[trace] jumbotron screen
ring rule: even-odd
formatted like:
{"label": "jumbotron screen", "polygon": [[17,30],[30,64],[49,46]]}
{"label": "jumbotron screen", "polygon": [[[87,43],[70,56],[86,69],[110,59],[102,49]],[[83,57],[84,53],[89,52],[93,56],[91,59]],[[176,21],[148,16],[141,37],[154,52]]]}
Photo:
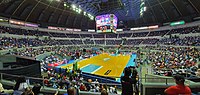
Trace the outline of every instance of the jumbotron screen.
{"label": "jumbotron screen", "polygon": [[108,32],[112,32],[116,33],[117,25],[117,20],[118,20],[116,16],[113,14],[104,14],[106,15],[102,15],[96,16],[96,29],[97,33]]}

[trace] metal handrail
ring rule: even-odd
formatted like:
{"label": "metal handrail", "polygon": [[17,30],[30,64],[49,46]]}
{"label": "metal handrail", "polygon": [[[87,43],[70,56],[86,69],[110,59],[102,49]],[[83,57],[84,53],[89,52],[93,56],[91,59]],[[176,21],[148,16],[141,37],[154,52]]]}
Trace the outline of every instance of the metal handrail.
{"label": "metal handrail", "polygon": [[[169,77],[170,78],[163,78],[161,77],[157,78],[153,77],[151,78],[147,78],[145,74],[145,77],[141,77],[137,79],[140,80],[146,79],[145,80],[144,82],[147,82],[147,79],[165,79],[166,86],[168,83],[167,79],[168,80],[169,79],[173,79]],[[15,75],[4,73],[0,73],[1,79],[2,81],[3,79],[3,75],[5,75],[13,77],[20,77],[20,75]],[[33,77],[29,77],[25,76],[26,79],[31,79],[38,80],[42,80],[43,82],[43,87],[44,85],[44,79],[45,81],[44,77],[40,78]],[[90,84],[100,84],[105,85],[103,84],[108,85],[115,85],[118,86],[116,85],[120,86],[122,84],[110,83],[93,83],[93,82]],[[84,83],[90,83],[88,82],[81,82]],[[120,78],[119,76],[118,78]]]}

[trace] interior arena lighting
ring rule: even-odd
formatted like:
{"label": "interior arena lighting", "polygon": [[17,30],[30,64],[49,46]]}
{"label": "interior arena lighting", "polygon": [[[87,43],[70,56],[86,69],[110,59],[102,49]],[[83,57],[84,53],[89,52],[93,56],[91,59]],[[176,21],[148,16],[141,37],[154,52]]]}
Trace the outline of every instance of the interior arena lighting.
{"label": "interior arena lighting", "polygon": [[67,3],[65,1],[64,3],[64,7],[66,8],[67,7]]}
{"label": "interior arena lighting", "polygon": [[82,10],[79,8],[78,11],[80,14]]}
{"label": "interior arena lighting", "polygon": [[76,5],[73,4],[71,5],[73,9],[76,9]]}
{"label": "interior arena lighting", "polygon": [[94,16],[90,15],[89,18],[92,20],[94,20]]}
{"label": "interior arena lighting", "polygon": [[78,14],[79,10],[77,7],[75,10]]}
{"label": "interior arena lighting", "polygon": [[84,12],[82,12],[83,10],[79,7],[81,6],[77,7],[75,4],[71,4],[71,9],[77,13],[81,14],[82,13],[84,14],[82,15],[89,17],[91,19],[89,20],[94,20],[94,16],[93,16],[90,14],[84,11]]}
{"label": "interior arena lighting", "polygon": [[147,9],[147,8],[145,5],[144,9],[144,13]]}
{"label": "interior arena lighting", "polygon": [[146,10],[145,1],[143,0],[141,0],[140,5],[140,16],[142,17],[144,13]]}
{"label": "interior arena lighting", "polygon": [[90,17],[91,20],[94,20],[94,17]]}
{"label": "interior arena lighting", "polygon": [[88,13],[84,12],[84,16],[86,16],[86,14]]}
{"label": "interior arena lighting", "polygon": [[79,14],[82,10],[79,8],[79,10],[78,8]]}

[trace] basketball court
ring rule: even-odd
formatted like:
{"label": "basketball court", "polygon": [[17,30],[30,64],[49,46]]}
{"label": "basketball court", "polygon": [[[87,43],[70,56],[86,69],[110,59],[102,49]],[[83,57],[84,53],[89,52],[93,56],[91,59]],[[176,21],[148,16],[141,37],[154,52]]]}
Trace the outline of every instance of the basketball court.
{"label": "basketball court", "polygon": [[[125,55],[121,55],[121,54],[114,56],[109,54],[103,53],[105,54],[102,54],[89,58],[81,60],[77,63],[78,65],[78,69],[79,67],[82,71],[83,72],[89,73],[93,74],[107,77],[111,77],[115,78],[117,77],[121,77],[121,76],[123,73],[124,68],[130,66],[135,66],[135,61],[134,61],[136,58],[136,54],[128,55],[129,54]],[[73,64],[67,64],[65,65],[60,67],[62,68],[67,68],[72,69]]]}

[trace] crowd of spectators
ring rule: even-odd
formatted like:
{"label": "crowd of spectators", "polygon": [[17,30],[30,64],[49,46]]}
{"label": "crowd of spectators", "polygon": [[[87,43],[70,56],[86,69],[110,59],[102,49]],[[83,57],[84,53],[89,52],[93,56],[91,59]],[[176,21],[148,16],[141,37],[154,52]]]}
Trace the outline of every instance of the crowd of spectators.
{"label": "crowd of spectators", "polygon": [[140,33],[134,33],[133,32],[132,37],[143,37],[147,36],[149,32],[142,32]]}
{"label": "crowd of spectators", "polygon": [[148,44],[153,45],[158,44],[156,43],[160,40],[156,38],[151,38],[153,39],[143,39],[142,45],[143,44]]}
{"label": "crowd of spectators", "polygon": [[11,37],[1,37],[0,40],[0,50],[13,48],[17,48],[30,47],[35,47],[47,45],[48,41],[49,40],[42,40],[35,38],[36,39],[28,38],[19,38],[19,39]]}
{"label": "crowd of spectators", "polygon": [[155,38],[141,39],[131,39],[123,40],[125,39],[111,40],[100,40],[84,39],[80,40],[76,39],[68,40],[52,40],[54,39],[43,40],[36,38],[21,38],[5,37],[1,37],[0,40],[0,50],[15,48],[35,47],[41,46],[64,45],[95,45],[93,44],[100,45],[120,45],[120,44],[133,46],[142,44],[157,45],[155,44],[161,45],[159,44],[166,45],[170,45],[187,46],[200,46],[200,37],[198,36],[194,36],[196,37],[187,37],[181,38],[177,37],[167,38],[159,39]]}
{"label": "crowd of spectators", "polygon": [[35,30],[29,30],[17,28],[13,28],[9,27],[0,26],[0,29],[1,33],[5,33],[17,35],[25,35],[29,36],[27,35],[32,36],[49,36],[49,33],[47,32]]}
{"label": "crowd of spectators", "polygon": [[65,71],[61,73],[57,73],[53,70],[49,70],[47,71],[48,75],[49,76],[45,77],[44,83],[45,81],[45,86],[50,87],[52,87],[56,89],[58,88],[61,89],[67,89],[71,87],[74,87],[80,90],[81,91],[97,92],[101,92],[102,90],[106,90],[108,92],[117,94],[117,87],[115,86],[111,86],[109,87],[107,86],[103,83],[98,83],[100,82],[96,79],[97,80],[85,79],[83,78],[80,70],[76,71],[70,71],[67,69],[65,69]]}
{"label": "crowd of spectators", "polygon": [[[90,45],[98,44],[103,45],[115,45],[122,44],[122,41],[124,45],[130,45],[149,44],[153,45],[156,44],[172,45],[189,46],[199,46],[200,44],[200,37],[198,36],[184,36],[186,37],[171,36],[172,34],[178,34],[199,33],[200,29],[198,26],[174,29],[170,30],[156,31],[145,32],[137,33],[129,33],[109,34],[79,34],[65,33],[61,33],[47,32],[35,30],[30,30],[15,28],[1,26],[0,29],[1,33],[7,33],[17,35],[26,35],[37,36],[37,38],[29,38],[27,37],[23,38],[5,37],[1,37],[0,40],[0,50],[12,48],[17,47],[15,48],[30,47],[34,47],[48,45],[85,45],[83,44]],[[135,37],[139,37],[158,36],[163,36],[166,35],[171,35],[169,36],[171,37],[166,37],[158,39],[156,38],[150,38],[140,39],[142,38],[134,39],[128,39],[127,38]],[[54,40],[50,38],[53,37],[72,38],[77,38],[75,39],[69,39],[63,40],[65,39]],[[45,39],[40,39],[39,37],[42,36],[50,36]],[[113,39],[105,39],[108,38],[122,38],[117,40]],[[125,40],[126,38],[127,40],[123,42],[124,38]],[[96,39],[90,39],[92,38],[98,38]],[[79,38],[81,39],[76,39]],[[100,38],[102,39],[97,39]]]}
{"label": "crowd of spectators", "polygon": [[93,38],[92,35],[93,34],[81,34],[81,36],[80,34],[81,38]]}
{"label": "crowd of spectators", "polygon": [[103,34],[96,34],[92,36],[95,38],[105,38],[105,35]]}
{"label": "crowd of spectators", "polygon": [[128,38],[132,37],[132,34],[134,33],[120,33],[118,37],[119,38],[123,38],[124,37]]}
{"label": "crowd of spectators", "polygon": [[193,26],[191,27],[181,28],[169,30],[169,34],[168,32],[167,35],[178,34],[183,34],[196,33],[200,33],[200,27],[198,26]]}
{"label": "crowd of spectators", "polygon": [[117,38],[118,34],[106,34],[106,38]]}
{"label": "crowd of spectators", "polygon": [[0,32],[2,33],[6,33],[18,35],[22,35],[39,36],[46,36],[55,37],[59,37],[66,38],[64,37],[73,38],[116,38],[129,37],[127,38],[132,37],[138,37],[155,36],[160,36],[176,34],[184,34],[195,33],[199,33],[200,31],[200,30],[199,26],[194,26],[182,28],[172,29],[160,31],[151,31],[147,32],[131,33],[127,33],[111,34],[80,34],[66,33],[62,33],[48,32],[36,30],[29,30],[17,28],[13,28],[9,27],[0,26]]}
{"label": "crowd of spectators", "polygon": [[92,39],[86,39],[82,41],[85,43],[83,44],[90,45],[94,45],[94,40]]}
{"label": "crowd of spectators", "polygon": [[200,36],[187,37],[181,38],[177,36],[175,36],[173,37],[160,39],[157,43],[158,44],[171,45],[186,46],[200,46]]}
{"label": "crowd of spectators", "polygon": [[151,52],[148,53],[149,56],[148,57],[144,59],[142,63],[146,64],[150,64],[152,65],[153,73],[156,74],[160,75],[171,76],[175,74],[183,74],[185,77],[187,74],[187,77],[194,75],[194,76],[196,75],[195,72],[197,72],[198,66],[197,67],[199,60],[200,62],[200,53],[198,49],[194,48],[189,48],[191,47],[186,48],[182,48],[178,47],[177,48],[171,47],[161,47],[160,50],[155,51]]}
{"label": "crowd of spectators", "polygon": [[36,56],[44,53],[56,51],[56,47],[43,47],[39,48],[26,48],[21,50],[17,50],[10,52],[9,53],[13,55],[17,55],[31,57],[36,57]]}
{"label": "crowd of spectators", "polygon": [[168,30],[164,30],[162,31],[153,31],[148,34],[148,36],[161,36],[161,37],[168,33],[170,31]]}
{"label": "crowd of spectators", "polygon": [[138,45],[144,40],[142,39],[127,39],[129,40],[124,40],[124,45]]}
{"label": "crowd of spectators", "polygon": [[122,42],[122,40],[106,40],[106,44],[109,45],[120,45]]}

